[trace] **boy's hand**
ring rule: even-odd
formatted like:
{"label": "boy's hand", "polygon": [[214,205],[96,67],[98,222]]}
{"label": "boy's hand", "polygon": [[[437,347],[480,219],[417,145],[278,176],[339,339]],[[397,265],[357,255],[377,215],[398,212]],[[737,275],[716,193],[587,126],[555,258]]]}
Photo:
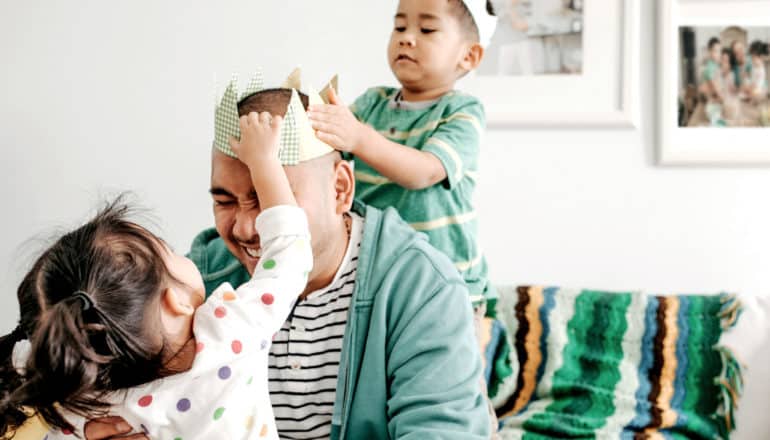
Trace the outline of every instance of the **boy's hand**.
{"label": "boy's hand", "polygon": [[319,139],[336,149],[341,151],[355,153],[355,151],[363,142],[367,126],[358,121],[349,109],[339,99],[332,88],[329,92],[330,104],[309,106],[308,116]]}
{"label": "boy's hand", "polygon": [[258,113],[252,112],[247,115],[241,116],[240,123],[241,138],[240,142],[230,138],[230,144],[231,148],[235,153],[240,161],[247,165],[250,169],[265,161],[274,160],[278,160],[280,133],[283,118],[279,116],[274,116],[267,112]]}

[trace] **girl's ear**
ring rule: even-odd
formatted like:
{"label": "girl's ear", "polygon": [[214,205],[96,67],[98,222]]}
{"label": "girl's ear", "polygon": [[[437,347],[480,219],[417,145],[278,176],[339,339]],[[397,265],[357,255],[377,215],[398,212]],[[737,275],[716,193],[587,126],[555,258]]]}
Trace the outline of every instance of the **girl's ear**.
{"label": "girl's ear", "polygon": [[484,52],[484,48],[480,43],[476,42],[469,45],[464,56],[460,62],[459,67],[466,72],[469,72],[477,68],[481,62],[483,58]]}
{"label": "girl's ear", "polygon": [[191,301],[191,296],[185,292],[173,287],[167,287],[163,292],[161,296],[161,306],[164,312],[171,317],[187,316],[194,315],[195,309]]}

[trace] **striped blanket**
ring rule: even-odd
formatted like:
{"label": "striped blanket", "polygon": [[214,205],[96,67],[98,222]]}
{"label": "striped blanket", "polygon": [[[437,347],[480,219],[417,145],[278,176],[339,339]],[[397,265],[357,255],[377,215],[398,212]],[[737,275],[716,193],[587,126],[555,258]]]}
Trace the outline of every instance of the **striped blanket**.
{"label": "striped blanket", "polygon": [[733,427],[733,409],[742,387],[740,367],[728,350],[718,344],[722,332],[734,325],[740,313],[740,305],[733,296],[653,296],[640,293],[619,293],[534,287],[500,289],[496,320],[486,319],[482,346],[487,360],[485,367],[490,393],[500,418],[502,438],[546,439],[561,438],[641,439],[646,438],[726,438]]}

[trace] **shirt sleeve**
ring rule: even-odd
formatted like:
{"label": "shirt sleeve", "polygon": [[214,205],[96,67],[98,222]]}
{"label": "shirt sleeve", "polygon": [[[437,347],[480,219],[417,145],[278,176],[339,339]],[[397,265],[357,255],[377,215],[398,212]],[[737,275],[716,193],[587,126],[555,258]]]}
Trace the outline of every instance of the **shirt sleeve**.
{"label": "shirt sleeve", "polygon": [[398,282],[394,287],[408,286],[411,295],[403,295],[401,301],[394,301],[389,313],[386,372],[389,386],[387,408],[389,438],[410,439],[434,438],[464,440],[488,439],[490,424],[486,401],[481,389],[482,367],[478,344],[475,339],[472,312],[465,283],[457,275],[448,279],[440,274],[456,271],[447,258],[432,262],[427,254],[415,252],[393,265],[393,272],[398,274]]}
{"label": "shirt sleeve", "polygon": [[219,286],[196,313],[195,326],[195,336],[206,335],[204,339],[213,339],[213,343],[231,340],[268,340],[280,329],[307,283],[307,277],[312,267],[313,257],[306,214],[301,208],[294,206],[277,206],[264,211],[256,218],[256,227],[260,236],[262,255],[250,281],[235,289],[228,283]]}
{"label": "shirt sleeve", "polygon": [[480,142],[485,122],[485,116],[482,104],[477,99],[471,99],[453,111],[441,121],[432,135],[425,143],[423,151],[429,152],[438,157],[444,167],[447,177],[444,184],[448,189],[452,189],[470,173],[476,172]]}

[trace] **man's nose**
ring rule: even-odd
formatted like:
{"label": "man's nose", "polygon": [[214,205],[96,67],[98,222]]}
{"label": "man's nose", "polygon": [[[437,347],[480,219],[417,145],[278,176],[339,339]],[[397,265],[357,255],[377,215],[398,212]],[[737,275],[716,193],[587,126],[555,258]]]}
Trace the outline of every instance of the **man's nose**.
{"label": "man's nose", "polygon": [[255,241],[257,237],[257,234],[255,226],[255,220],[260,211],[258,208],[247,207],[241,207],[236,211],[235,221],[233,227],[233,236],[239,241],[247,243]]}

